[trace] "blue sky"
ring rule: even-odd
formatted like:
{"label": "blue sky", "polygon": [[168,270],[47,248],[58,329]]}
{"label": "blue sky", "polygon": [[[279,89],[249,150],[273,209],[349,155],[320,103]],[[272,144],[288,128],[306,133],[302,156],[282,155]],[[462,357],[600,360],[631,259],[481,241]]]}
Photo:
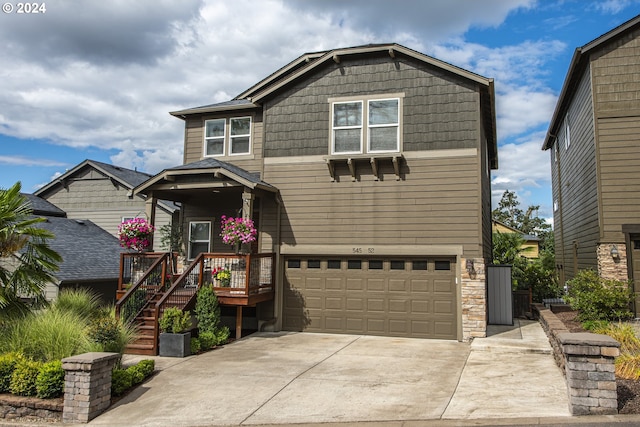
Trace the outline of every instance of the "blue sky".
{"label": "blue sky", "polygon": [[200,0],[83,1],[46,1],[46,12],[36,15],[0,14],[0,37],[4,47],[0,53],[0,188],[6,188],[21,180],[24,192],[31,192],[87,158],[152,173],[182,163],[183,123],[167,112],[230,99],[303,53],[370,43],[395,42],[495,80],[500,168],[492,174],[494,206],[504,190],[515,190],[523,206],[540,205],[540,216],[551,217],[549,155],[540,149],[574,50],[639,14],[639,0],[574,1],[492,0],[404,0],[400,1],[366,0]]}

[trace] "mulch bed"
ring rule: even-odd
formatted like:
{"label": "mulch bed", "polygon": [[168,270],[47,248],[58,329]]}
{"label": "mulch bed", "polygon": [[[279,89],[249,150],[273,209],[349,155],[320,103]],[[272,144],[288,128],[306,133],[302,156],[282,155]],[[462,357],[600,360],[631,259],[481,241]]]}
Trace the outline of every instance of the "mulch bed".
{"label": "mulch bed", "polygon": [[[627,380],[623,379],[617,379],[618,408],[619,414],[640,414],[640,381]],[[576,320],[577,312],[573,311],[568,311],[566,312],[559,312],[555,314],[565,325],[570,332],[587,332],[582,327],[579,321]]]}

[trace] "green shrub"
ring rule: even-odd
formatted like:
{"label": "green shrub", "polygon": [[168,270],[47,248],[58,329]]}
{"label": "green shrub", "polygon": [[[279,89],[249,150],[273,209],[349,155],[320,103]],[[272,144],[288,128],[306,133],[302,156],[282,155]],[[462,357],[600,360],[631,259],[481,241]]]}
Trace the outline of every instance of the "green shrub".
{"label": "green shrub", "polygon": [[6,393],[10,392],[10,386],[12,377],[17,363],[23,359],[22,355],[18,353],[7,353],[0,356],[0,393]]}
{"label": "green shrub", "polygon": [[64,383],[65,373],[62,367],[62,361],[52,361],[43,364],[36,379],[36,383],[37,397],[45,399],[58,397],[62,395],[64,391]]}
{"label": "green shrub", "polygon": [[117,368],[112,371],[112,380],[111,391],[113,396],[119,396],[132,387],[133,383],[132,372],[126,369]]}
{"label": "green shrub", "polygon": [[199,332],[199,338],[202,350],[208,350],[214,347],[216,344],[217,339],[215,334],[213,332],[209,331]]}
{"label": "green shrub", "polygon": [[579,321],[612,320],[622,320],[631,318],[633,315],[630,310],[630,305],[633,299],[633,294],[629,282],[601,278],[593,270],[582,270],[573,279],[567,282],[568,290],[566,299],[573,309],[578,310],[578,317]]}
{"label": "green shrub", "polygon": [[87,331],[89,338],[94,342],[98,343],[102,347],[102,351],[111,352],[121,352],[118,344],[120,331],[119,324],[117,320],[108,316],[103,316],[92,321]]}
{"label": "green shrub", "polygon": [[37,393],[36,381],[43,363],[31,360],[24,359],[17,363],[11,379],[10,390],[12,394],[23,396],[35,396]]}
{"label": "green shrub", "polygon": [[219,328],[216,332],[216,341],[215,345],[220,345],[225,344],[228,340],[230,336],[230,331],[228,327],[224,326],[225,327]]}
{"label": "green shrub", "polygon": [[153,374],[153,373],[155,369],[155,364],[154,360],[148,359],[144,359],[139,362],[137,366],[141,369],[144,374],[145,379],[146,378]]}
{"label": "green shrub", "polygon": [[189,329],[191,325],[191,319],[189,310],[185,312],[175,307],[170,307],[165,309],[159,321],[159,325],[162,332],[179,333],[183,332]]}
{"label": "green shrub", "polygon": [[595,333],[601,333],[595,331],[600,330],[608,327],[610,323],[609,321],[603,320],[588,320],[583,322],[582,323],[582,327],[586,330],[591,331]]}
{"label": "green shrub", "polygon": [[128,366],[127,370],[130,373],[132,382],[132,386],[137,385],[143,382],[145,378],[145,375],[143,370],[137,365],[133,365],[129,367]]}
{"label": "green shrub", "polygon": [[190,341],[190,350],[192,355],[199,353],[201,349],[201,343],[199,339],[199,338],[192,337]]}
{"label": "green shrub", "polygon": [[215,333],[219,327],[220,321],[220,310],[217,298],[215,294],[212,286],[203,286],[198,290],[195,310],[195,314],[198,321],[198,328],[200,332],[210,332]]}

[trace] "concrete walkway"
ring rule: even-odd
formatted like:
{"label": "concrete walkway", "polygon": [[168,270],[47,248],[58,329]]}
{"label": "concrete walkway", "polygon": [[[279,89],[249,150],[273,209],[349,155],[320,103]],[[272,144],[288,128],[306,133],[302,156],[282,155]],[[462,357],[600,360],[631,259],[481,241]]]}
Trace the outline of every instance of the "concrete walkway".
{"label": "concrete walkway", "polygon": [[[569,413],[564,378],[554,363],[548,341],[538,322],[521,321],[513,327],[490,327],[488,338],[475,339],[471,344],[447,341],[360,336],[298,333],[258,333],[211,352],[183,359],[155,357],[156,367],[160,372],[93,421],[89,426],[195,426],[374,422],[383,425],[407,421],[434,422],[438,425],[460,425],[463,420],[474,420],[473,425],[483,425],[482,420],[515,419],[540,421],[541,416],[567,421],[572,420]],[[126,362],[133,363],[144,356],[129,357]]]}

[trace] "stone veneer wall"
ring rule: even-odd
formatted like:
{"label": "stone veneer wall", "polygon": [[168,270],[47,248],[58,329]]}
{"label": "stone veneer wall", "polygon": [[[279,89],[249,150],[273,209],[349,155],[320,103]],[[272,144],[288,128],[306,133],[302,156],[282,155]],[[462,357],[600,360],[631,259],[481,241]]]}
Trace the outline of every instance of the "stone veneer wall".
{"label": "stone veneer wall", "polygon": [[0,396],[0,419],[24,422],[40,422],[44,421],[51,422],[57,422],[62,421],[63,403],[62,398],[54,399],[41,399],[28,397],[16,396],[8,394]]}
{"label": "stone veneer wall", "polygon": [[598,273],[603,279],[628,280],[626,245],[625,243],[617,243],[615,244],[619,253],[619,258],[616,260],[613,259],[610,252],[613,245],[613,243],[609,243],[605,244],[599,244],[597,250]]}
{"label": "stone veneer wall", "polygon": [[461,294],[462,320],[463,340],[467,341],[477,337],[486,337],[487,314],[486,289],[486,279],[484,258],[472,258],[474,267],[474,271],[469,272],[466,267],[467,259],[461,258]]}
{"label": "stone veneer wall", "polygon": [[585,415],[594,414],[605,415],[618,414],[617,387],[615,375],[615,359],[619,354],[619,343],[609,336],[590,333],[570,333],[553,312],[540,304],[533,304],[533,311],[539,316],[540,322],[550,341],[553,349],[556,362],[563,372],[567,384],[570,412],[574,415]]}

